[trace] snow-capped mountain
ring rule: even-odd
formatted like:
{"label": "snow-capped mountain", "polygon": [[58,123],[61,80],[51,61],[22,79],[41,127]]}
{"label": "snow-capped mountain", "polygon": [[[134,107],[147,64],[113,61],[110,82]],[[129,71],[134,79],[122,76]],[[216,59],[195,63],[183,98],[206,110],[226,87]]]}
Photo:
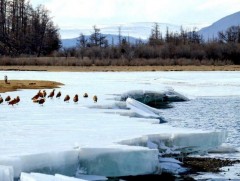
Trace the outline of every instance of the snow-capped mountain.
{"label": "snow-capped mountain", "polygon": [[[120,28],[122,37],[129,37],[129,42],[134,43],[140,39],[146,41],[150,35],[155,23],[153,22],[139,22],[137,23],[133,23],[113,25],[96,25],[101,31],[101,33],[108,37],[107,38],[110,45],[113,41],[116,45],[118,41],[119,28]],[[202,35],[205,40],[217,38],[219,31],[225,31],[232,26],[236,26],[240,25],[240,11],[233,14],[227,16],[215,22],[211,25],[207,27],[203,28],[198,31],[200,35]],[[84,27],[80,27],[77,29],[60,29],[60,33],[62,37],[62,47],[71,47],[76,46],[77,38],[81,33],[88,36],[93,32],[93,26],[86,26]],[[169,24],[165,23],[158,23],[161,32],[164,37],[168,27],[169,32],[179,32],[181,27],[180,25]],[[190,31],[193,26],[187,26],[183,26],[183,29]],[[199,28],[195,26],[194,26],[194,27]]]}
{"label": "snow-capped mountain", "polygon": [[233,14],[227,16],[215,22],[211,25],[207,27],[203,28],[199,31],[199,34],[201,34],[205,40],[216,38],[218,37],[218,32],[221,31],[226,31],[229,27],[233,26],[237,26],[240,25],[240,11]]}
{"label": "snow-capped mountain", "polygon": [[[102,34],[106,35],[110,45],[111,43],[112,45],[112,38],[114,42],[114,44],[118,43],[118,41],[119,27],[121,30],[121,35],[124,37],[129,37],[129,41],[134,44],[137,40],[142,39],[144,42],[150,36],[152,28],[154,27],[154,22],[143,22],[141,23],[132,23],[126,24],[112,25],[106,26],[108,25],[101,25],[97,26],[101,31]],[[61,29],[60,32],[61,36],[63,37],[62,42],[63,47],[75,46],[76,44],[76,37],[78,37],[81,33],[85,35],[89,35],[94,32],[93,31],[93,27],[81,27],[78,29]],[[181,26],[177,25],[162,23],[158,23],[160,30],[163,35],[164,36],[168,27],[169,31],[174,32],[179,31]]]}

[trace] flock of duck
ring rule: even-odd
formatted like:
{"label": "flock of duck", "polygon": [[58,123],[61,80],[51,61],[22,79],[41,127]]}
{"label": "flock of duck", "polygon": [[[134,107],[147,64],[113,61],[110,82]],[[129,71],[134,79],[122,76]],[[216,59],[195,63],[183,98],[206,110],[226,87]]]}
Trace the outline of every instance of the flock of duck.
{"label": "flock of duck", "polygon": [[[43,105],[45,103],[46,99],[46,97],[51,99],[55,97],[57,98],[60,98],[62,94],[60,90],[55,96],[55,89],[53,89],[47,96],[47,94],[45,90],[39,90],[36,95],[35,94],[32,98],[33,103],[37,103],[41,105]],[[18,96],[15,98],[11,99],[11,97],[9,96],[6,97],[5,100],[0,96],[0,103],[1,105],[4,101],[7,102],[8,102],[8,105],[12,105],[12,106],[19,103],[20,101],[20,97]],[[76,103],[79,101],[79,98],[77,93],[73,98],[73,102]],[[70,96],[68,95],[66,95],[64,99],[64,102],[69,102],[70,100]],[[95,94],[93,97],[93,101],[96,103],[98,100],[98,98]],[[88,98],[88,94],[86,93],[84,93],[83,96],[84,98]]]}

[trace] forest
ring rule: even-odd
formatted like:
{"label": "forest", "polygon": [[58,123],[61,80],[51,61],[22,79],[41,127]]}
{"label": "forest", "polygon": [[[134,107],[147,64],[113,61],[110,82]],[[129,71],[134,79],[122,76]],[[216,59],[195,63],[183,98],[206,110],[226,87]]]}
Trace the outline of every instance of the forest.
{"label": "forest", "polygon": [[[187,31],[182,28],[177,32],[171,32],[167,29],[164,35],[158,23],[154,23],[148,39],[144,41],[140,39],[134,43],[130,42],[127,37],[122,36],[121,27],[118,30],[118,42],[108,42],[106,35],[102,34],[100,29],[94,24],[91,36],[86,36],[80,32],[77,45],[71,48],[61,47],[61,39],[59,29],[53,22],[49,11],[42,5],[33,8],[29,1],[21,0],[1,0],[0,9],[0,65],[64,65],[79,66],[102,65],[106,66],[111,65],[128,65],[132,66],[151,65],[215,65],[240,64],[240,26],[235,26],[229,27],[225,32],[219,32],[218,37],[214,39],[204,40],[195,29]],[[37,59],[38,56],[42,59]]]}
{"label": "forest", "polygon": [[98,59],[102,60],[121,59],[126,59],[125,63],[130,65],[139,64],[161,65],[188,64],[212,64],[217,62],[219,64],[240,64],[240,26],[235,26],[231,27],[224,32],[219,32],[218,38],[206,40],[205,42],[196,30],[187,31],[182,28],[177,32],[170,32],[167,28],[165,36],[161,33],[159,25],[155,23],[152,28],[152,31],[147,42],[144,42],[140,39],[133,44],[128,41],[128,38],[122,36],[120,28],[118,37],[119,41],[117,45],[109,44],[104,36],[96,26],[93,26],[93,32],[88,39],[81,33],[78,39],[78,43],[76,47],[64,50],[63,54],[83,58],[87,57],[93,60]]}
{"label": "forest", "polygon": [[40,5],[35,8],[28,2],[24,0],[1,0],[0,3],[0,55],[9,56],[14,57],[22,55],[34,55],[38,57],[47,55],[51,54],[52,51],[57,50],[61,47],[61,42],[59,33],[59,29],[54,24],[51,19],[49,11],[42,5]]}

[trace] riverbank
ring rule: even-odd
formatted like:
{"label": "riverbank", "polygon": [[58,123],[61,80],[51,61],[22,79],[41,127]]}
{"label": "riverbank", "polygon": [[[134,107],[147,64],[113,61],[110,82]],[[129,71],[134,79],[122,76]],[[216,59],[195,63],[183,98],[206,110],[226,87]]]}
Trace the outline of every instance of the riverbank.
{"label": "riverbank", "polygon": [[[187,172],[179,175],[175,175],[170,173],[163,172],[165,173],[153,174],[148,175],[132,176],[121,177],[119,178],[128,181],[148,180],[155,181],[161,180],[176,181],[195,181],[195,180],[192,175],[197,175],[200,173],[198,172],[205,173],[214,173],[216,174],[221,172],[221,168],[227,166],[231,166],[235,164],[240,163],[240,160],[221,159],[217,158],[197,157],[185,157],[183,160],[183,165],[184,167],[190,169]],[[113,181],[117,180],[111,179],[109,180]]]}
{"label": "riverbank", "polygon": [[5,83],[4,80],[0,80],[0,93],[11,92],[9,91],[14,91],[22,89],[48,89],[57,88],[63,84],[59,82],[50,81],[46,81],[28,80],[9,80],[8,83]]}
{"label": "riverbank", "polygon": [[0,66],[0,71],[39,71],[60,72],[116,72],[147,71],[240,71],[240,65],[235,65],[215,66],[211,65],[207,66],[206,65],[198,66],[188,65],[190,66]]}

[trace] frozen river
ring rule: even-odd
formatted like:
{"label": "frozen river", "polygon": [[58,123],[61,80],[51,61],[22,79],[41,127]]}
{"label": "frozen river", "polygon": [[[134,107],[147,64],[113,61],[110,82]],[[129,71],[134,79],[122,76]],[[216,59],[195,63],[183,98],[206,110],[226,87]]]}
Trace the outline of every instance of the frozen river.
{"label": "frozen river", "polygon": [[[30,160],[20,162],[29,164],[27,168],[17,165],[17,167],[14,159],[20,156],[32,155],[65,151],[81,148],[95,152],[107,152],[113,149],[124,149],[132,151],[137,151],[142,149],[147,152],[146,148],[122,146],[119,143],[125,140],[133,140],[137,138],[142,138],[147,135],[169,135],[177,138],[180,135],[184,137],[192,137],[192,139],[199,139],[199,144],[202,144],[203,135],[207,134],[206,138],[211,139],[211,132],[217,132],[228,131],[228,136],[224,142],[238,148],[240,144],[240,126],[239,122],[240,114],[239,110],[240,104],[240,72],[96,72],[92,73],[46,72],[29,72],[1,71],[0,77],[8,76],[9,80],[13,79],[22,80],[48,80],[61,82],[65,85],[60,88],[56,89],[56,93],[61,90],[63,96],[59,99],[55,98],[46,100],[46,103],[42,106],[33,103],[31,99],[39,90],[25,90],[0,94],[3,98],[9,95],[12,97],[20,96],[21,102],[15,106],[10,106],[5,103],[0,106],[0,153],[1,157],[0,161],[0,165],[9,165],[13,164],[18,171],[31,171]],[[167,89],[173,89],[178,92],[191,99],[187,102],[170,103],[172,108],[159,110],[160,114],[167,122],[163,124],[159,124],[159,120],[147,118],[137,118],[131,117],[131,110],[123,109],[115,98],[116,96],[131,90],[148,90],[160,92]],[[66,94],[70,94],[71,100],[68,104],[62,100]],[[78,94],[80,98],[78,104],[73,103],[72,99],[75,94]],[[93,95],[98,95],[98,102],[94,103],[92,99]],[[215,141],[213,145],[217,142],[221,142],[221,135],[211,141]],[[86,91],[90,98],[83,98],[82,96]],[[47,94],[51,91],[47,89]],[[190,145],[191,139],[188,139]],[[149,167],[145,170],[149,171]]]}

